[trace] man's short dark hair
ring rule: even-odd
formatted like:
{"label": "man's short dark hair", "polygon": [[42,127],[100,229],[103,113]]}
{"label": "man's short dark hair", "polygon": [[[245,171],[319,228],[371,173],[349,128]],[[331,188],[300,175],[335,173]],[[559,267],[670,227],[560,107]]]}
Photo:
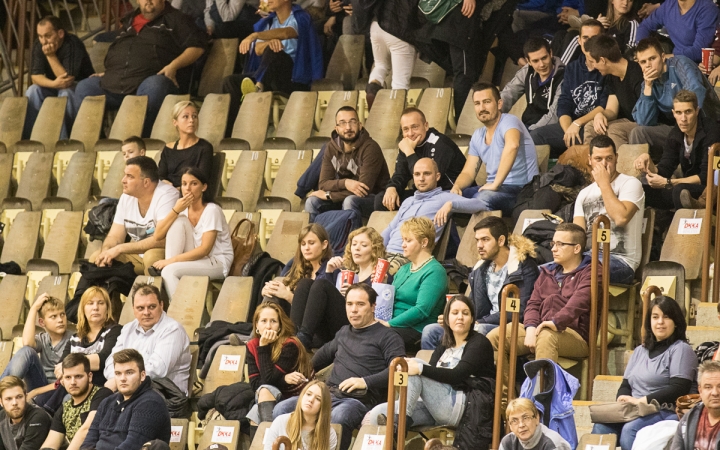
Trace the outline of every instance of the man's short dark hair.
{"label": "man's short dark hair", "polygon": [[636,48],[636,54],[647,50],[653,47],[657,51],[658,55],[662,56],[665,52],[659,40],[653,37],[649,37],[641,40],[638,44]]}
{"label": "man's short dark hair", "polygon": [[598,135],[591,140],[589,146],[589,153],[591,156],[593,152],[593,148],[604,148],[611,147],[614,154],[617,154],[617,150],[614,142],[611,138],[606,135]]}
{"label": "man's short dark hair", "polygon": [[599,61],[601,57],[604,58],[608,61],[615,63],[619,62],[622,58],[622,54],[616,40],[610,36],[605,34],[601,34],[591,37],[585,44],[585,49],[595,61]]}
{"label": "man's short dark hair", "polygon": [[158,167],[156,163],[152,158],[145,156],[137,156],[128,160],[126,163],[127,166],[131,165],[135,165],[139,167],[141,172],[142,177],[150,179],[152,182],[157,183],[159,182],[159,172]]}
{"label": "man's short dark hair", "polygon": [[85,373],[89,373],[91,372],[89,360],[85,354],[81,353],[71,353],[62,360],[62,367],[63,371],[77,366],[82,365]]}
{"label": "man's short dark hair", "polygon": [[337,110],[335,118],[341,112],[350,112],[354,113],[359,119],[359,116],[356,109],[354,107],[350,106],[343,106]]}
{"label": "man's short dark hair", "polygon": [[530,58],[529,57],[529,53],[536,52],[544,48],[550,55],[551,53],[551,49],[550,45],[547,40],[541,37],[530,37],[523,46],[523,53],[526,59]]}
{"label": "man's short dark hair", "polygon": [[500,93],[498,89],[494,84],[486,82],[477,82],[472,85],[473,96],[474,93],[490,89],[492,93],[492,95],[496,102],[501,99]]}
{"label": "man's short dark hair", "polygon": [[560,223],[556,228],[555,232],[568,232],[572,234],[571,243],[581,246],[582,251],[584,251],[586,246],[586,234],[585,230],[577,224],[571,223]]}
{"label": "man's short dark hair", "polygon": [[505,238],[504,246],[508,247],[508,243],[509,231],[508,226],[502,218],[493,216],[489,216],[479,221],[474,227],[474,231],[477,231],[481,229],[488,229],[490,233],[496,241],[499,240],[499,237],[504,236]]}
{"label": "man's short dark hair", "polygon": [[698,109],[698,102],[697,95],[693,92],[689,90],[683,89],[676,93],[673,99],[673,103],[679,102],[686,103],[691,103],[694,109]]}
{"label": "man's short dark hair", "polygon": [[136,350],[131,348],[127,348],[117,352],[112,355],[113,359],[115,365],[120,364],[124,364],[132,362],[136,363],[140,372],[145,372],[144,360],[143,356]]}
{"label": "man's short dark hair", "polygon": [[584,21],[583,21],[580,28],[584,28],[589,27],[596,27],[600,29],[601,31],[601,35],[604,30],[604,26],[601,22],[596,19],[588,19]]}
{"label": "man's short dark hair", "polygon": [[65,31],[64,26],[63,26],[61,21],[58,17],[50,15],[44,17],[36,24],[39,26],[49,23],[53,26],[53,29],[57,32],[61,30]]}
{"label": "man's short dark hair", "polygon": [[134,305],[134,298],[138,295],[146,296],[149,295],[155,295],[159,303],[162,305],[162,301],[160,297],[160,292],[158,288],[154,285],[149,283],[137,283],[132,286],[131,292],[131,299],[133,307]]}
{"label": "man's short dark hair", "polygon": [[141,150],[146,150],[146,146],[145,141],[141,138],[137,136],[131,136],[123,141],[122,143],[123,147],[124,145],[133,144],[137,145],[138,149]]}
{"label": "man's short dark hair", "polygon": [[365,292],[371,305],[376,305],[377,293],[373,288],[368,285],[364,283],[357,283],[350,286],[346,292],[345,297],[347,298],[350,292],[354,290],[360,290]]}
{"label": "man's short dark hair", "polygon": [[406,107],[402,112],[400,117],[410,114],[414,113],[419,114],[421,118],[423,123],[427,122],[425,114],[418,108],[416,107]]}

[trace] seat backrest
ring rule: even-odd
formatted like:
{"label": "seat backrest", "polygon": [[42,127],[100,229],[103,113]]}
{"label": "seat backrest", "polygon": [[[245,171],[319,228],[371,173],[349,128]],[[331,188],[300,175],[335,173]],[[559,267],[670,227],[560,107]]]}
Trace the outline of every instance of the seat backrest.
{"label": "seat backrest", "polygon": [[428,124],[436,129],[441,133],[445,133],[447,127],[448,117],[452,96],[452,89],[448,88],[429,88],[424,90],[418,106],[419,109],[425,114]]}
{"label": "seat backrest", "polygon": [[28,277],[23,275],[6,275],[0,282],[0,304],[2,304],[3,312],[0,316],[0,337],[3,341],[12,339],[12,331],[14,326],[20,321],[20,317],[24,307],[24,299]]}
{"label": "seat backrest", "polygon": [[522,120],[522,116],[527,107],[527,99],[525,95],[522,95],[515,103],[510,109],[509,114],[516,116],[518,119]]}
{"label": "seat backrest", "polygon": [[248,314],[252,289],[253,277],[246,277],[230,276],[225,279],[212,312],[211,320],[221,320],[233,323],[249,321]]}
{"label": "seat backrest", "polygon": [[206,298],[209,282],[209,278],[205,276],[183,276],[180,281],[173,297],[168,307],[167,314],[181,324],[187,333],[189,338],[193,337],[195,330],[201,326],[205,312],[205,306]]}
{"label": "seat backrest", "polygon": [[57,263],[60,274],[68,274],[72,272],[72,266],[77,254],[82,226],[84,211],[63,211],[58,214],[53,222],[46,239],[42,254],[42,259],[56,262]]}
{"label": "seat backrest", "polygon": [[8,149],[11,149],[14,144],[21,140],[24,123],[27,110],[28,101],[27,97],[5,97],[0,105],[0,142],[3,142]]}
{"label": "seat backrest", "polygon": [[326,78],[329,79],[341,81],[346,90],[353,90],[357,81],[364,54],[365,39],[365,35],[346,35],[344,34],[340,36],[329,62],[326,73]]}
{"label": "seat backrest", "polygon": [[503,72],[501,76],[501,80],[500,82],[499,89],[502,90],[506,84],[512,80],[520,68],[519,66],[512,61],[509,57],[506,61]]}
{"label": "seat backrest", "polygon": [[170,450],[187,450],[188,430],[189,422],[187,419],[171,418],[171,435],[169,444]]}
{"label": "seat backrest", "polygon": [[236,37],[231,39],[215,39],[209,53],[201,75],[198,90],[198,96],[203,97],[213,93],[217,94],[222,93],[222,87],[223,79],[233,73],[238,52],[239,41]]}
{"label": "seat backrest", "polygon": [[399,150],[396,146],[396,148],[386,149],[383,150],[383,154],[389,171],[390,177],[392,177],[396,168],[397,156],[398,158]]}
{"label": "seat backrest", "polygon": [[47,97],[43,102],[32,130],[30,140],[41,142],[44,146],[46,152],[53,152],[55,149],[55,144],[59,138],[65,116],[66,105],[68,97]]}
{"label": "seat backrest", "polygon": [[151,133],[151,138],[159,140],[166,143],[176,141],[179,136],[175,127],[173,126],[172,111],[175,105],[182,101],[188,101],[191,97],[188,95],[167,95],[163,101],[163,102],[156,118]]}
{"label": "seat backrest", "polygon": [[457,120],[456,134],[472,135],[476,130],[484,125],[478,119],[474,109],[473,98],[473,92],[470,91],[464,105],[460,116]]}
{"label": "seat backrest", "polygon": [[33,153],[28,160],[27,164],[22,173],[15,196],[21,198],[29,200],[31,202],[33,210],[39,210],[43,199],[48,195],[51,181],[54,156],[52,153]]}
{"label": "seat backrest", "polygon": [[651,252],[654,233],[655,211],[653,208],[646,207],[644,213],[643,221],[642,244],[642,257],[636,273],[636,279],[643,271],[644,267],[649,261]]}
{"label": "seat backrest", "polygon": [[536,150],[538,163],[539,172],[544,173],[548,171],[550,151],[550,145],[535,145]]}
{"label": "seat backrest", "polygon": [[229,111],[230,99],[230,94],[208,94],[205,99],[199,113],[199,124],[197,132],[197,136],[206,140],[212,144],[215,152],[219,151],[220,142],[224,136],[225,128],[222,124],[226,124]]}
{"label": "seat backrest", "polygon": [[351,450],[361,450],[364,448],[363,445],[367,435],[378,435],[385,436],[385,426],[371,425],[363,425],[358,432],[357,436],[354,442]]}
{"label": "seat backrest", "polygon": [[281,212],[266,246],[266,251],[274,258],[279,260],[284,264],[294,257],[297,246],[297,239],[300,232],[309,222],[309,216],[307,213],[293,212]]}
{"label": "seat backrest", "polygon": [[474,226],[481,220],[486,217],[491,216],[502,217],[501,211],[482,211],[472,215],[470,220],[461,239],[456,258],[461,264],[471,268],[476,264],[479,259],[475,238],[475,234],[473,230]]}
{"label": "seat backrest", "polygon": [[54,276],[50,275],[43,278],[38,285],[36,293],[35,300],[44,293],[46,293],[50,296],[57,298],[65,302],[67,301],[68,293],[69,275],[62,275]]}
{"label": "seat backrest", "polygon": [[250,446],[248,450],[264,450],[263,440],[266,432],[272,423],[273,422],[261,422],[258,426],[254,437]]}
{"label": "seat backrest", "polygon": [[76,152],[71,158],[69,163],[58,188],[57,197],[61,197],[70,200],[74,211],[82,211],[87,203],[90,193],[95,167],[95,153],[91,152]]}
{"label": "seat backrest", "polygon": [[632,177],[638,176],[639,172],[634,167],[634,162],[641,154],[649,152],[649,144],[622,144],[618,150],[618,158],[616,170],[619,172]]}
{"label": "seat backrest", "polygon": [[517,235],[521,235],[527,227],[535,221],[544,219],[543,213],[549,214],[553,212],[548,209],[536,210],[532,210],[528,209],[521,212],[513,230],[513,234]]}
{"label": "seat backrest", "polygon": [[418,57],[415,61],[412,74],[412,78],[422,78],[428,81],[430,88],[442,88],[445,82],[446,72],[440,66],[433,62],[429,64],[423,61]]}
{"label": "seat backrest", "polygon": [[383,89],[378,92],[370,112],[364,125],[370,135],[379,145],[383,149],[396,147],[400,133],[400,128],[399,123],[402,111],[405,107],[406,90],[397,90]]}
{"label": "seat backrest", "polygon": [[93,151],[94,147],[100,136],[102,127],[106,96],[93,96],[85,97],[83,100],[72,128],[70,139],[82,142],[84,146],[85,151]]}
{"label": "seat backrest", "polygon": [[222,444],[229,449],[237,449],[241,437],[240,426],[240,422],[236,420],[212,420],[207,423],[204,432],[199,442],[198,449],[205,449],[211,444],[215,443]]}
{"label": "seat backrest", "polygon": [[126,166],[124,157],[122,152],[118,152],[115,156],[103,183],[101,193],[101,197],[115,198],[119,198],[122,193],[122,179],[124,176],[124,170]]}
{"label": "seat backrest", "polygon": [[[703,251],[711,251],[704,246],[702,237],[704,228],[708,221],[704,220],[705,216],[705,209],[699,210],[681,209],[676,211],[661,250],[660,261],[673,261],[680,264],[685,268],[685,280],[695,280],[699,278],[702,261]],[[688,251],[688,249],[702,249],[702,251]],[[702,219],[699,224],[694,219]]]}
{"label": "seat backrest", "polygon": [[358,92],[353,90],[354,91],[337,91],[333,93],[329,101],[323,118],[316,136],[330,137],[336,126],[335,117],[336,114],[339,109],[344,106],[350,106],[356,109],[358,101]]}
{"label": "seat backrest", "polygon": [[42,218],[42,212],[38,211],[25,211],[18,213],[14,220],[13,224],[5,235],[6,237],[0,258],[0,263],[6,263],[12,261],[16,262],[24,272],[26,268],[27,262],[35,256],[37,250],[39,230]]}
{"label": "seat backrest", "polygon": [[221,345],[214,354],[209,371],[205,379],[203,390],[203,394],[208,394],[213,392],[220,386],[225,386],[242,381],[243,377],[246,354],[247,348],[243,346]]}
{"label": "seat backrest", "polygon": [[238,115],[233,127],[232,134],[232,138],[242,139],[248,142],[251,150],[262,149],[266,135],[272,107],[273,96],[272,92],[247,93],[244,99],[239,110]]}
{"label": "seat backrest", "polygon": [[317,92],[306,92],[296,91],[291,94],[282,117],[279,122],[275,137],[289,139],[295,143],[295,148],[299,149],[304,147],[305,141],[309,138],[313,128],[318,95]]}
{"label": "seat backrest", "polygon": [[304,202],[298,197],[294,193],[297,188],[297,183],[299,179],[311,164],[312,156],[312,151],[306,150],[288,150],[281,163],[276,177],[273,183],[271,194],[272,197],[280,197],[289,200],[291,204],[291,211],[298,212],[302,210],[304,206]]}
{"label": "seat backrest", "polygon": [[13,153],[0,153],[0,202],[10,195],[11,182],[13,165]]}
{"label": "seat backrest", "polygon": [[374,211],[370,216],[368,221],[367,226],[373,228],[381,234],[389,225],[395,217],[397,215],[397,211]]}
{"label": "seat backrest", "polygon": [[617,444],[617,435],[613,434],[584,434],[580,439],[577,450],[587,450],[601,448],[597,446],[602,446],[611,449],[615,449]]}
{"label": "seat backrest", "polygon": [[121,141],[132,136],[141,136],[147,109],[148,97],[146,96],[126,95],[123,100],[113,123],[109,136],[110,139],[116,139]]}
{"label": "seat backrest", "polygon": [[241,201],[243,206],[243,211],[256,211],[258,200],[262,192],[267,152],[263,150],[256,151],[242,151],[236,165],[236,169],[229,180],[225,196],[237,199]]}

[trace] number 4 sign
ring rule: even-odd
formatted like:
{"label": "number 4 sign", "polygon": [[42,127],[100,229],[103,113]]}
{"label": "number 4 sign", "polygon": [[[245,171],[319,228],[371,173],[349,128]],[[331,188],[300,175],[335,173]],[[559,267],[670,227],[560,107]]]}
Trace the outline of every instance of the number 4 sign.
{"label": "number 4 sign", "polygon": [[516,312],[520,312],[520,299],[516,298],[507,298],[506,301],[506,311],[512,313]]}

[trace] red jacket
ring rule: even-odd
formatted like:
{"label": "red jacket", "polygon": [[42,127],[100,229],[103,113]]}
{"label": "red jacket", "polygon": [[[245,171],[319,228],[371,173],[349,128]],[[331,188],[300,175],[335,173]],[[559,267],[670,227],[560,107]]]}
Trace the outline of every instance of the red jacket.
{"label": "red jacket", "polygon": [[[527,304],[524,317],[524,327],[537,327],[542,321],[552,321],[560,332],[569,327],[581,335],[585,341],[588,341],[590,314],[591,271],[590,256],[586,255],[579,266],[573,271],[565,275],[561,286],[556,280],[555,275],[558,271],[562,271],[562,267],[554,263],[547,264],[540,267],[540,275],[535,283],[533,292]],[[599,265],[598,282],[600,283],[601,270]]]}

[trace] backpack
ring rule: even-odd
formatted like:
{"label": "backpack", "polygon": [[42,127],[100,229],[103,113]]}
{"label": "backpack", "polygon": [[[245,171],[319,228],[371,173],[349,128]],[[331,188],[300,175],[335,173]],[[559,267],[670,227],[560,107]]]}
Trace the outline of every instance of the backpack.
{"label": "backpack", "polygon": [[553,261],[551,243],[554,237],[556,226],[557,228],[558,223],[548,220],[539,220],[529,225],[522,234],[531,240],[535,243],[535,250],[537,255],[536,260],[539,265],[542,264]]}
{"label": "backpack", "polygon": [[84,230],[89,236],[90,241],[97,240],[104,240],[111,228],[116,211],[118,200],[109,198],[103,198],[99,204],[91,209],[88,214],[88,221],[84,229]]}
{"label": "backpack", "polygon": [[[232,244],[234,257],[228,276],[240,276],[244,267],[252,257],[261,252],[257,234],[255,230],[255,224],[248,219],[242,219],[236,226],[230,236]],[[246,233],[241,233],[240,230],[244,223],[248,224]]]}
{"label": "backpack", "polygon": [[262,290],[265,284],[278,276],[284,265],[283,263],[278,260],[273,258],[266,252],[261,252],[250,259],[243,269],[241,276],[253,276],[253,282],[251,295],[249,303],[248,318],[252,317],[257,306],[262,300]]}
{"label": "backpack", "polygon": [[335,256],[343,256],[349,234],[354,230],[362,227],[362,219],[360,214],[354,210],[334,210],[319,214],[315,219],[315,223],[323,226],[328,233],[331,247]]}
{"label": "backpack", "polygon": [[418,6],[418,7],[428,21],[434,24],[438,24],[456,7],[463,1],[461,0],[420,0]]}

